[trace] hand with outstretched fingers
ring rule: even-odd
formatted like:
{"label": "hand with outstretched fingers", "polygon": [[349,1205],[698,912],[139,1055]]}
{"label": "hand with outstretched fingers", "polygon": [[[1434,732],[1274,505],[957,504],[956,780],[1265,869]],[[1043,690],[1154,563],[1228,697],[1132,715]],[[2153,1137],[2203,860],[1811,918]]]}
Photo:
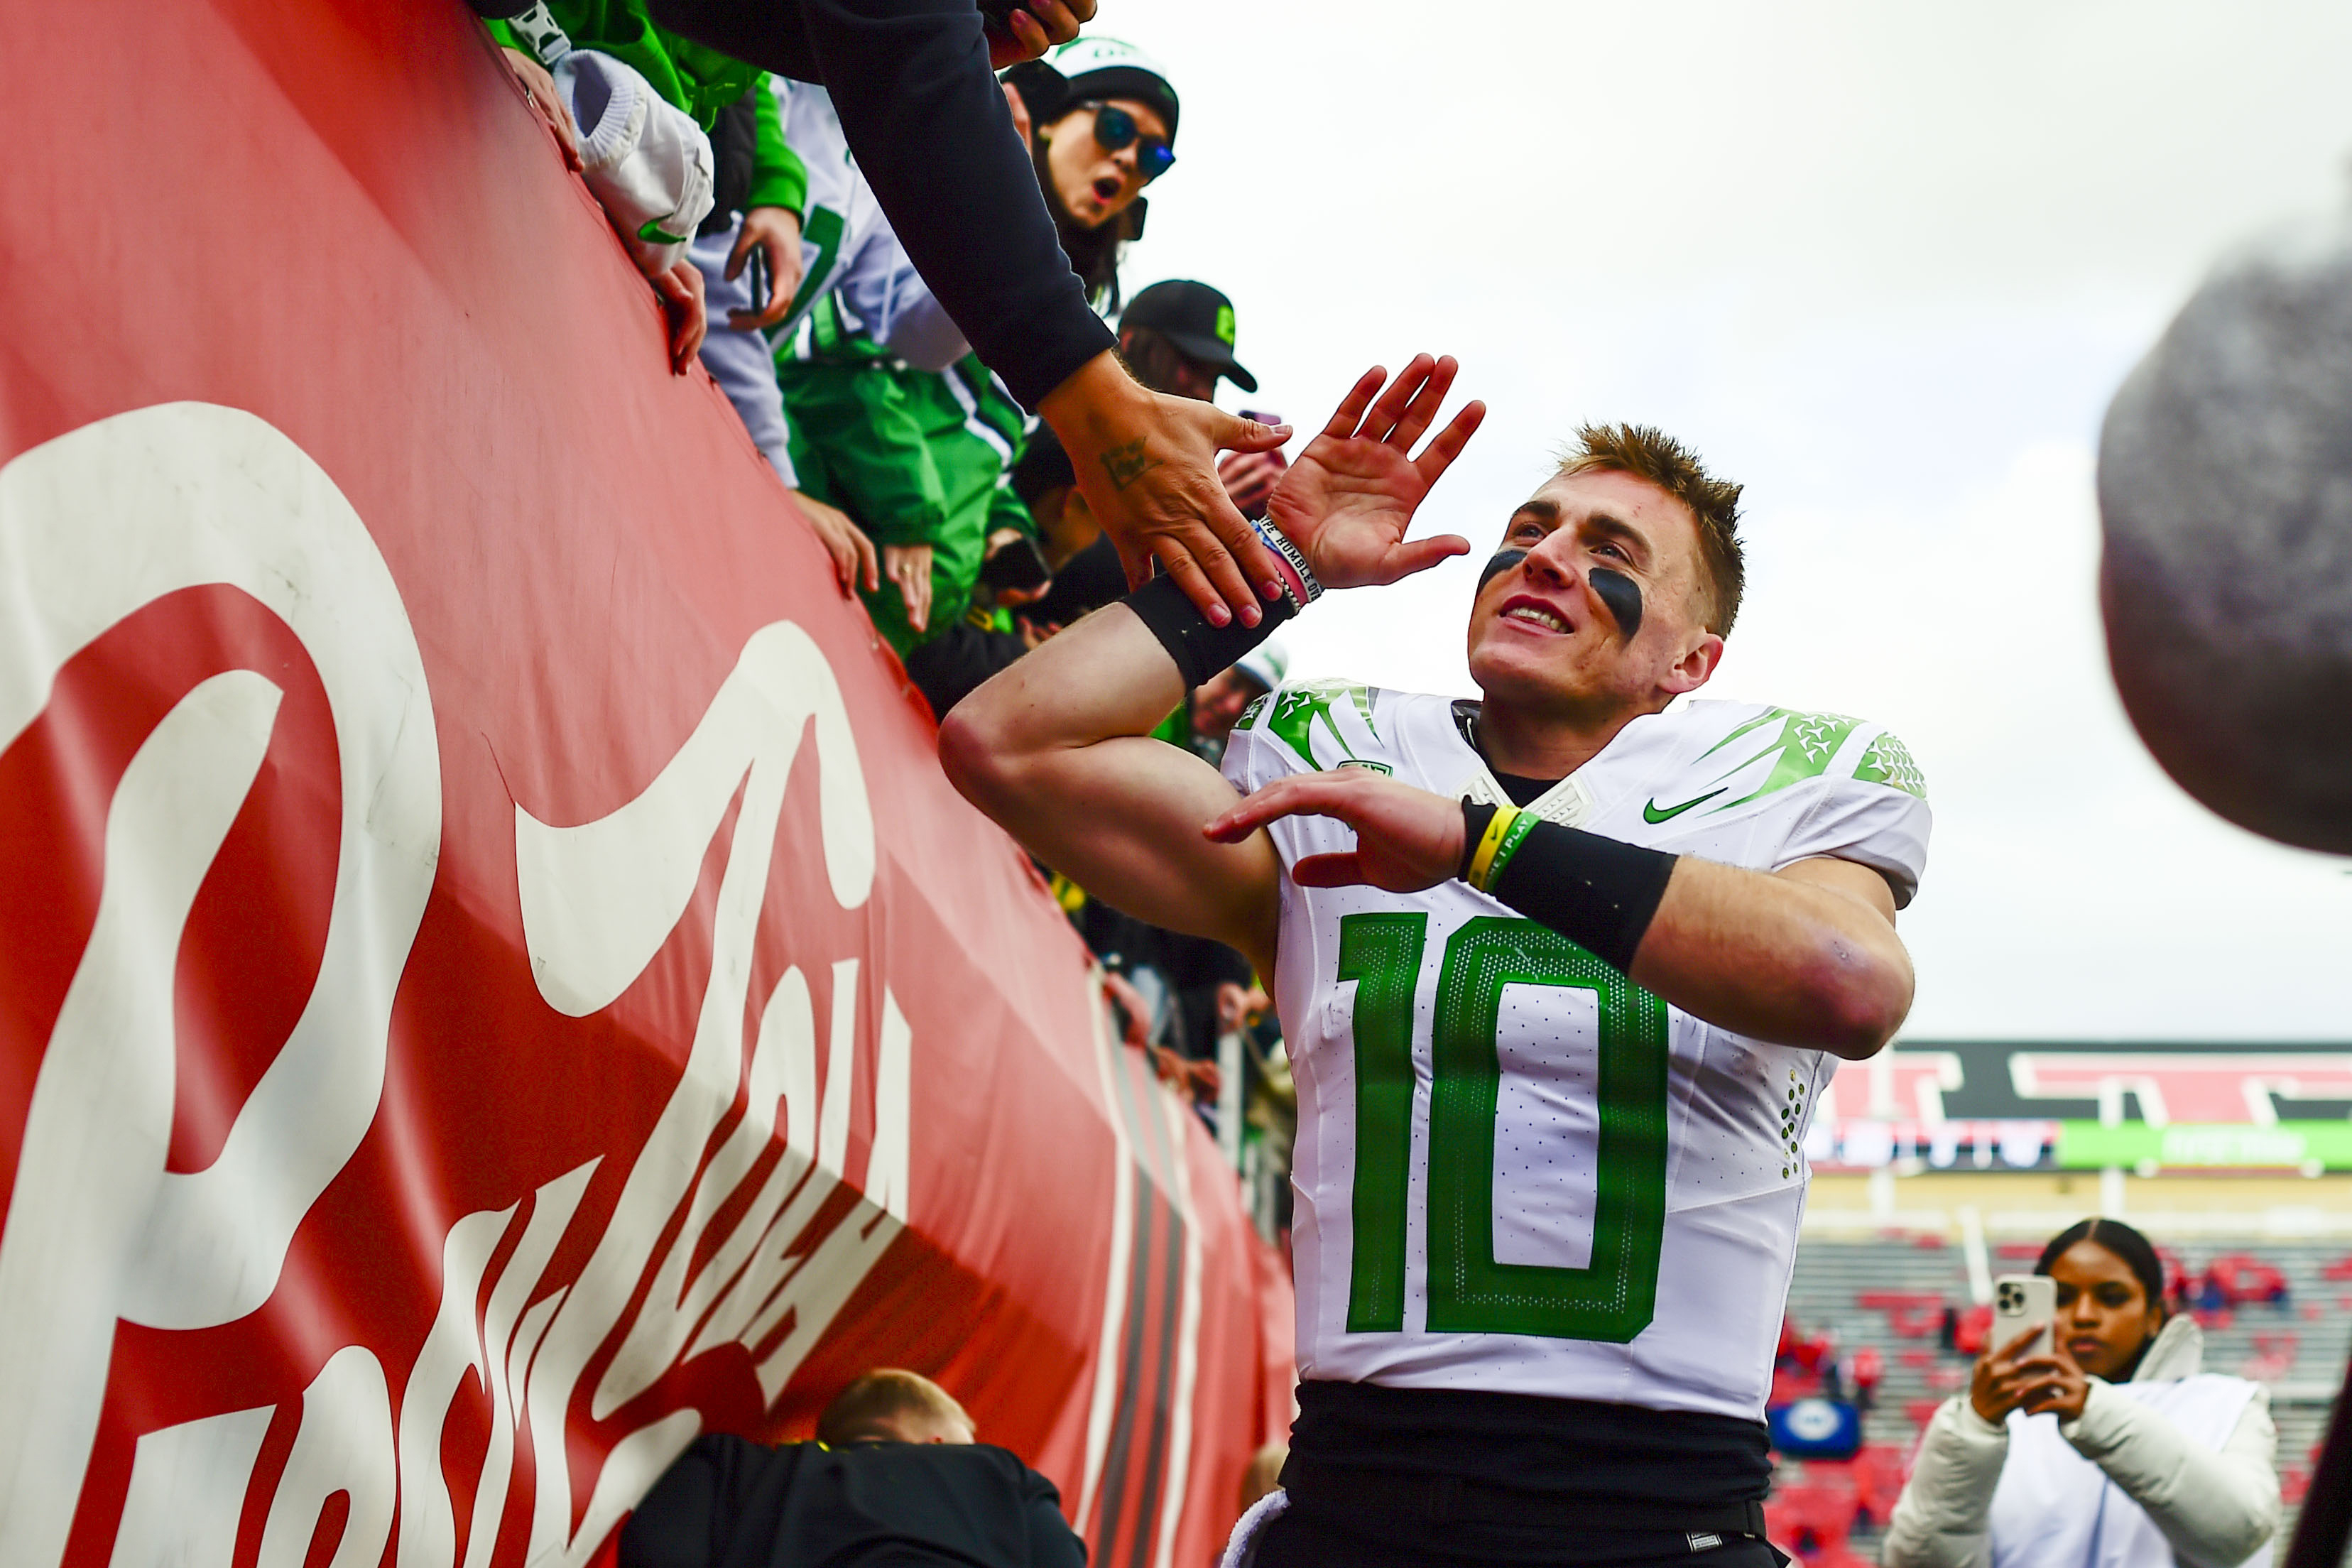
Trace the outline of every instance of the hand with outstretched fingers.
{"label": "hand with outstretched fingers", "polygon": [[1415,892],[1454,878],[1463,859],[1465,824],[1460,803],[1396,781],[1369,769],[1341,767],[1331,771],[1283,776],[1261,787],[1203,826],[1203,835],[1215,843],[1238,844],[1279,817],[1315,815],[1342,821],[1357,831],[1358,847],[1353,852],[1316,855],[1298,859],[1289,870],[1298,887],[1370,886],[1394,892]]}
{"label": "hand with outstretched fingers", "polygon": [[1455,360],[1420,354],[1382,390],[1385,371],[1376,366],[1360,378],[1326,426],[1286,471],[1268,500],[1268,519],[1304,552],[1322,584],[1331,588],[1390,584],[1471,550],[1461,536],[1444,535],[1407,542],[1404,536],[1419,506],[1483,421],[1486,405],[1475,401],[1465,405],[1416,458],[1411,449],[1433,424],[1458,369]]}

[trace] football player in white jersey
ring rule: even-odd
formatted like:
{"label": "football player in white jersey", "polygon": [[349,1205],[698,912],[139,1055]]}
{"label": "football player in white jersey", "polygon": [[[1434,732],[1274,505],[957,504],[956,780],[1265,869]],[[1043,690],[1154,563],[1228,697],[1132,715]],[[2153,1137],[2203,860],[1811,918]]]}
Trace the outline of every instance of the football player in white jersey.
{"label": "football player in white jersey", "polygon": [[[1138,918],[1229,942],[1272,976],[1301,1101],[1295,1170],[1300,1413],[1284,1479],[1249,1547],[1261,1568],[1300,1563],[1772,1563],[1759,1509],[1769,1481],[1763,1411],[1807,1179],[1801,1146],[1816,1096],[1837,1063],[1880,1050],[1909,1009],[1914,975],[1893,923],[1921,874],[1929,819],[1916,768],[1896,739],[1867,721],[1754,704],[1686,700],[1716,669],[1742,589],[1736,488],[1655,430],[1599,427],[1508,520],[1469,619],[1476,703],[1328,682],[1281,687],[1244,715],[1218,773],[1146,733],[1196,684],[1265,634],[1208,622],[1163,578],[1059,635],[950,712],[940,753],[958,787],[1047,863]],[[1389,384],[1370,372],[1280,484],[1263,535],[1285,566],[1270,626],[1329,588],[1387,584],[1470,548],[1460,537],[1405,540],[1413,512],[1483,416],[1469,404],[1415,458],[1455,372],[1423,355]]]}

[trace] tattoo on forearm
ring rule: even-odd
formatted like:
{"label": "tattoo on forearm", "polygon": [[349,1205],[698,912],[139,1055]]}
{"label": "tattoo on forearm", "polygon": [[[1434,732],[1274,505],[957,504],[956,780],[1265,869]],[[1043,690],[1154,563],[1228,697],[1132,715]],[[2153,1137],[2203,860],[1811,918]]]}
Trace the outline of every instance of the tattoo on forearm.
{"label": "tattoo on forearm", "polygon": [[1148,471],[1160,466],[1159,459],[1147,456],[1145,438],[1140,437],[1108,449],[1101,454],[1101,461],[1114,487],[1123,490]]}

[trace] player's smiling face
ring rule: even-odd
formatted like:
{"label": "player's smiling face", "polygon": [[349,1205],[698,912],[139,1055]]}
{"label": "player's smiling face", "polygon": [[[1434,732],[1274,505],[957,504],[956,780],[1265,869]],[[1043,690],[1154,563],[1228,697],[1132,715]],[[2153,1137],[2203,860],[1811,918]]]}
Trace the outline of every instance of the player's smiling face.
{"label": "player's smiling face", "polygon": [[1602,470],[1554,478],[1513,513],[1498,549],[1526,553],[1485,582],[1474,603],[1468,635],[1470,671],[1489,701],[1585,717],[1656,710],[1675,695],[1704,684],[1721,657],[1722,640],[1704,626],[1704,594],[1697,526],[1686,505],[1646,480],[1621,471]]}

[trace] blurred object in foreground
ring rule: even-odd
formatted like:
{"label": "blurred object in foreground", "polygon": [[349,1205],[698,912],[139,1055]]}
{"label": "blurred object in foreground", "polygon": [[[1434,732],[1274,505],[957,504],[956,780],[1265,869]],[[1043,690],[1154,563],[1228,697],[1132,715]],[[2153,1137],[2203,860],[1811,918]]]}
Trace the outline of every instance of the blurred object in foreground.
{"label": "blurred object in foreground", "polygon": [[2105,421],[2097,477],[2105,538],[2101,596],[2115,679],[2130,717],[2158,762],[2193,796],[2232,822],[2286,843],[2336,853],[2352,851],[2352,221],[2310,223],[2270,236],[2224,260],[2204,282],[2116,395]]}

